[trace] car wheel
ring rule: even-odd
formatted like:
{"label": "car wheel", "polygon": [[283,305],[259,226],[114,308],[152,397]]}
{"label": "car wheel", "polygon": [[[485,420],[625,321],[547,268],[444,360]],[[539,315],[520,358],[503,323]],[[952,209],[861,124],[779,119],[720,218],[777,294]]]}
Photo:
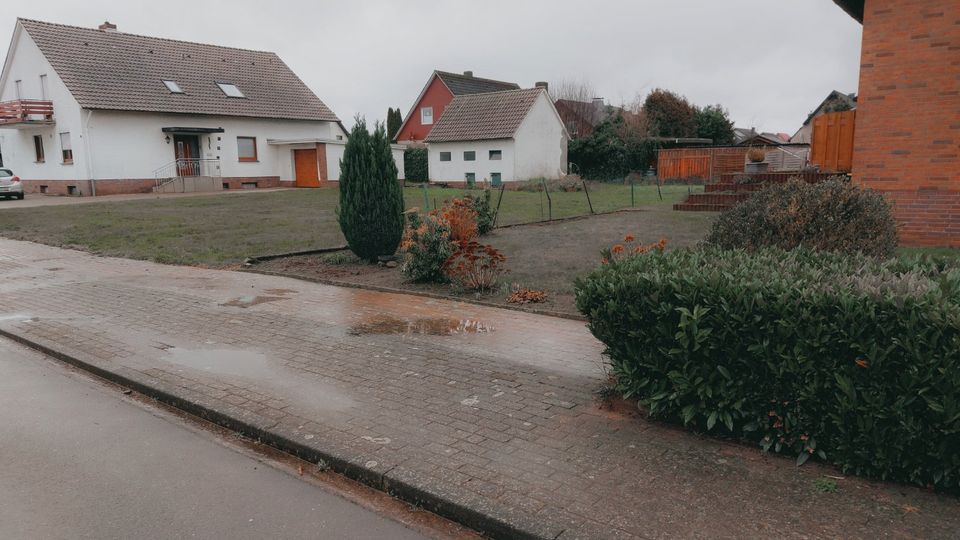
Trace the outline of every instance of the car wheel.
{"label": "car wheel", "polygon": [[25,193],[21,193],[16,197],[20,200],[24,200],[25,196]]}

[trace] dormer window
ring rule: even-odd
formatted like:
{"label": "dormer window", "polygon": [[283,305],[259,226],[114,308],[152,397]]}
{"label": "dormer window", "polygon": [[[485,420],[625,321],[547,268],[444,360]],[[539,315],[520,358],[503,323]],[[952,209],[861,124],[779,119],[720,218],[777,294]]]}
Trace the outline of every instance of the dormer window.
{"label": "dormer window", "polygon": [[227,97],[238,98],[244,98],[245,96],[235,84],[229,83],[218,83],[217,84]]}
{"label": "dormer window", "polygon": [[171,93],[180,94],[185,93],[178,84],[178,83],[172,80],[162,80],[163,83]]}

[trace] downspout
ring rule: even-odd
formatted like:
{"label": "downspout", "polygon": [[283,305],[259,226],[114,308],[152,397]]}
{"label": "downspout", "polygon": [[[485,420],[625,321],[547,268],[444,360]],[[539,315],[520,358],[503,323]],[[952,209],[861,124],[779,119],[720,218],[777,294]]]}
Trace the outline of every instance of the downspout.
{"label": "downspout", "polygon": [[91,192],[91,196],[96,197],[96,181],[94,177],[92,157],[91,156],[91,150],[92,142],[90,136],[89,124],[92,116],[92,109],[88,109],[83,129],[84,145],[84,150],[86,165],[86,169],[87,175],[90,180]]}

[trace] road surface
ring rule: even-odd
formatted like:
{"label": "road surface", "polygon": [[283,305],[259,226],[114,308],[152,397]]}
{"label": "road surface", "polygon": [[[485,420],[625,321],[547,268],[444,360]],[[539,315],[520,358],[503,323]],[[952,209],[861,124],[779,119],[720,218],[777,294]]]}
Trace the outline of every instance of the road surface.
{"label": "road surface", "polygon": [[424,536],[316,485],[307,482],[218,441],[218,435],[196,427],[166,411],[137,402],[114,387],[89,378],[61,364],[0,338],[0,538],[259,538],[370,538],[412,539]]}

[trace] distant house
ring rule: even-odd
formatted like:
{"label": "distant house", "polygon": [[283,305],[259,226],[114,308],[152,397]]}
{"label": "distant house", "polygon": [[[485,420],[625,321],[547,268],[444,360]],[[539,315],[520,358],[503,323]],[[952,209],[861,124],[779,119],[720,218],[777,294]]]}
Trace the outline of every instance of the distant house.
{"label": "distant house", "polygon": [[957,56],[960,45],[960,2],[953,0],[834,0],[864,26],[858,104],[856,115],[852,172],[854,181],[863,186],[883,191],[894,204],[901,240],[905,245],[940,245],[960,247],[960,155],[960,61]]}
{"label": "distant house", "polygon": [[[4,164],[23,179],[28,192],[86,195],[147,192],[162,184],[162,190],[212,190],[255,187],[316,186],[339,178],[339,162],[347,134],[336,115],[273,53],[185,42],[118,32],[116,25],[105,23],[97,30],[18,18],[0,79],[0,150]],[[402,171],[402,151],[395,153]]]}
{"label": "distant house", "polygon": [[553,179],[566,173],[568,133],[546,89],[538,87],[531,89],[514,90],[456,96],[447,106],[444,112],[425,140],[428,146],[430,181],[465,183],[488,181],[493,185],[541,177]]}
{"label": "distant house", "polygon": [[745,131],[741,128],[735,128],[735,145],[740,146],[779,146],[790,142],[790,136],[784,133],[758,132],[754,130]]}
{"label": "distant house", "polygon": [[472,71],[466,71],[461,74],[439,71],[434,71],[408,113],[399,129],[395,141],[404,144],[423,142],[440,119],[446,108],[455,97],[475,94],[520,89],[519,84],[476,77]]}
{"label": "distant house", "polygon": [[[623,115],[628,121],[634,114],[620,107],[605,104],[603,97],[598,97],[588,101],[584,101],[560,98],[555,101],[555,106],[563,121],[572,139],[590,136],[599,124],[618,115]],[[537,83],[542,85],[547,83]]]}
{"label": "distant house", "polygon": [[793,143],[803,143],[808,144],[812,143],[813,123],[814,119],[826,113],[855,110],[857,106],[857,93],[844,93],[834,90],[823,101],[814,111],[809,114],[801,127],[789,140]]}

